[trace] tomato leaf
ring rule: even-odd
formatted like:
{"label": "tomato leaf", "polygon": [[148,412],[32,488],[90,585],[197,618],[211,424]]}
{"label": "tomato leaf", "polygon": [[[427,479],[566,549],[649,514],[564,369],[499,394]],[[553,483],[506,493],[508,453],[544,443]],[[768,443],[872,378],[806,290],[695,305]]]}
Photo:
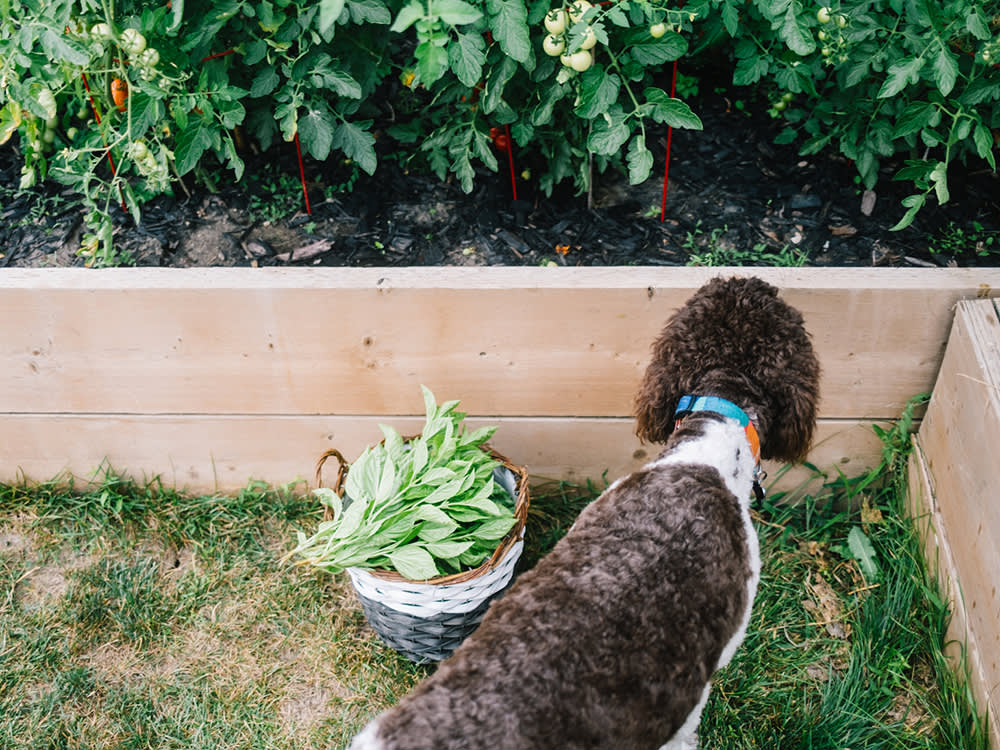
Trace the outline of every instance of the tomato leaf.
{"label": "tomato leaf", "polygon": [[662,90],[654,87],[649,87],[643,92],[646,101],[643,111],[644,115],[649,117],[655,121],[674,127],[698,130],[703,128],[701,120],[690,108],[686,103],[679,99],[671,97]]}
{"label": "tomato leaf", "polygon": [[919,75],[924,63],[924,57],[908,57],[891,65],[886,79],[876,96],[880,98],[888,98],[896,95],[909,85],[917,83],[919,79]]}
{"label": "tomato leaf", "polygon": [[212,145],[212,131],[204,124],[202,120],[198,119],[178,134],[177,139],[177,146],[175,150],[175,164],[179,174],[184,175],[195,167],[202,156]]}
{"label": "tomato leaf", "polygon": [[462,0],[431,0],[432,15],[436,15],[440,20],[449,25],[454,26],[474,23],[482,19],[482,13],[476,8]]}
{"label": "tomato leaf", "polygon": [[954,87],[959,73],[959,67],[954,55],[952,55],[944,44],[941,44],[937,55],[935,56],[932,69],[935,75],[935,82],[939,90],[943,96],[948,96]]}
{"label": "tomato leaf", "polygon": [[633,45],[630,50],[630,54],[636,62],[643,66],[658,65],[675,60],[683,56],[688,51],[688,41],[682,36],[674,32],[668,32],[658,39],[653,37],[643,28],[632,37]]}
{"label": "tomato leaf", "polygon": [[390,27],[390,31],[396,33],[400,33],[406,30],[419,19],[424,18],[424,8],[420,0],[412,0],[401,9],[395,21]]}
{"label": "tomato leaf", "polygon": [[596,154],[601,155],[611,155],[617,153],[628,140],[630,133],[629,129],[624,122],[624,116],[619,110],[612,114],[607,114],[594,120],[593,128],[587,142],[588,148]]}
{"label": "tomato leaf", "polygon": [[465,34],[457,31],[457,40],[448,45],[448,56],[451,69],[462,84],[469,87],[473,87],[481,80],[483,65],[485,58],[485,43],[481,34],[477,33]]}
{"label": "tomato leaf", "polygon": [[321,35],[328,39],[335,23],[340,16],[345,6],[345,0],[320,0],[319,5],[319,10],[318,29]]}
{"label": "tomato leaf", "polygon": [[806,14],[800,13],[802,5],[798,2],[791,2],[787,10],[780,31],[781,36],[792,51],[801,56],[809,55],[815,51],[816,46],[810,26],[806,19]]}
{"label": "tomato leaf", "polygon": [[996,163],[993,151],[994,139],[992,132],[983,122],[977,124],[973,134],[973,138],[976,149],[979,156],[987,161],[991,168],[996,170]]}
{"label": "tomato leaf", "polygon": [[531,52],[531,46],[528,34],[527,19],[527,10],[522,0],[487,0],[486,6],[489,17],[489,26],[502,51],[515,61],[523,64],[528,62]]}
{"label": "tomato leaf", "polygon": [[646,147],[644,138],[641,134],[637,134],[630,143],[627,158],[629,169],[629,182],[634,185],[644,182],[649,176],[654,162],[653,155]]}
{"label": "tomato leaf", "polygon": [[371,125],[371,120],[353,123],[346,121],[341,123],[336,129],[333,136],[332,147],[341,149],[347,156],[353,160],[368,174],[373,174],[377,166],[377,157],[374,149],[375,137],[367,130]]}
{"label": "tomato leaf", "polygon": [[580,76],[581,83],[580,90],[580,103],[574,111],[576,115],[584,119],[592,119],[608,111],[609,107],[617,100],[621,82],[617,75],[607,73],[602,65],[594,65]]}

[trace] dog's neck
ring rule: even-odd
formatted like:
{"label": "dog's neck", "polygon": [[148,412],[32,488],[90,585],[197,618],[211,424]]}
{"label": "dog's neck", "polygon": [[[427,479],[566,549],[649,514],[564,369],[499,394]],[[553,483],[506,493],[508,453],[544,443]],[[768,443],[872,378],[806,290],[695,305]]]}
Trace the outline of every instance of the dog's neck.
{"label": "dog's neck", "polygon": [[744,430],[756,463],[753,476],[753,491],[758,502],[764,499],[764,491],[761,483],[766,475],[761,466],[761,453],[760,440],[753,416],[731,401],[717,396],[707,396],[688,394],[681,398],[675,411],[676,426],[679,427],[684,419],[695,413],[712,413],[737,422]]}

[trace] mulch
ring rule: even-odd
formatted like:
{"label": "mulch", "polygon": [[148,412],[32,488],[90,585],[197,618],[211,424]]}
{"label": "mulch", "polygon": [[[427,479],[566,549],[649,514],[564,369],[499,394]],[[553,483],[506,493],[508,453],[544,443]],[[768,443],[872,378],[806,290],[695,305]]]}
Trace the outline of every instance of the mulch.
{"label": "mulch", "polygon": [[[657,159],[653,178],[636,187],[614,173],[595,174],[593,195],[577,195],[566,185],[548,197],[536,189],[534,180],[517,177],[518,201],[513,200],[510,172],[502,154],[500,174],[480,170],[474,191],[466,196],[455,184],[404,169],[400,160],[383,159],[375,176],[360,175],[350,190],[335,192],[329,188],[345,181],[344,164],[305,162],[312,213],[303,211],[296,158],[289,147],[246,156],[250,178],[238,185],[226,184],[224,172],[214,193],[187,180],[186,189],[145,204],[138,227],[120,210],[115,216],[115,246],[127,261],[144,266],[269,266],[606,265],[682,265],[738,255],[746,263],[773,264],[775,254],[814,266],[1000,266],[1000,248],[982,257],[970,250],[954,256],[936,240],[955,228],[981,227],[981,233],[1000,232],[1000,186],[997,175],[982,163],[953,166],[949,174],[952,201],[941,207],[931,201],[908,230],[890,232],[903,213],[900,201],[913,187],[890,179],[898,164],[885,164],[875,193],[866,196],[849,161],[831,151],[803,158],[795,148],[772,143],[783,124],[767,116],[762,105],[737,108],[727,89],[714,88],[691,105],[705,123],[702,131],[677,130],[673,133],[669,188],[661,222],[666,129],[652,146]],[[69,189],[50,181],[30,191],[16,192],[22,159],[11,142],[0,149],[0,195],[7,196],[0,211],[0,266],[82,266],[76,253],[83,230],[83,210]],[[515,174],[541,168],[514,145]],[[260,207],[280,200],[288,207],[280,218]],[[259,177],[266,174],[284,176],[280,183]]]}

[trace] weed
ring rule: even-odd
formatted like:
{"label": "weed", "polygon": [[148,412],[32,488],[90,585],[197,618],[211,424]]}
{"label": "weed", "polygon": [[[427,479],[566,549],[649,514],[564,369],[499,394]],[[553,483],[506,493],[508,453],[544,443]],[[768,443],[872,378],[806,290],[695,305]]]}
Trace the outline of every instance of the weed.
{"label": "weed", "polygon": [[756,243],[751,250],[740,250],[724,239],[729,227],[713,228],[706,239],[699,220],[693,231],[688,231],[681,247],[689,253],[689,259],[687,265],[715,267],[724,266],[752,266],[802,267],[808,260],[808,252],[786,245],[776,252],[770,251],[765,243]]}
{"label": "weed", "polygon": [[985,230],[980,222],[973,221],[968,229],[949,221],[947,226],[938,231],[930,240],[929,251],[936,254],[949,255],[955,257],[974,255],[980,257],[986,257],[992,254],[1000,253],[1000,232]]}

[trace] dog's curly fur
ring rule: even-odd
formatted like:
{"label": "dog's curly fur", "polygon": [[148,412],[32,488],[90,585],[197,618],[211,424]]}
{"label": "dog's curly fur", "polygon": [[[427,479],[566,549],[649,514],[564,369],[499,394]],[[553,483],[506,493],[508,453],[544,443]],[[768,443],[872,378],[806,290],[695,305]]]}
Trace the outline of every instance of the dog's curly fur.
{"label": "dog's curly fur", "polygon": [[710,412],[696,412],[675,428],[674,410],[684,394],[716,396],[736,403],[755,420],[765,458],[793,459],[805,456],[814,428],[819,369],[800,314],[780,300],[775,288],[757,279],[711,280],[671,319],[657,342],[636,402],[639,435],[648,441],[670,441],[658,460],[616,482],[583,512],[572,529],[536,567],[520,577],[505,597],[492,605],[478,630],[414,692],[369,725],[353,742],[351,750],[549,750],[691,748],[713,672],[729,661],[744,635],[759,575],[758,544],[748,512],[755,465],[744,430],[736,421]]}

